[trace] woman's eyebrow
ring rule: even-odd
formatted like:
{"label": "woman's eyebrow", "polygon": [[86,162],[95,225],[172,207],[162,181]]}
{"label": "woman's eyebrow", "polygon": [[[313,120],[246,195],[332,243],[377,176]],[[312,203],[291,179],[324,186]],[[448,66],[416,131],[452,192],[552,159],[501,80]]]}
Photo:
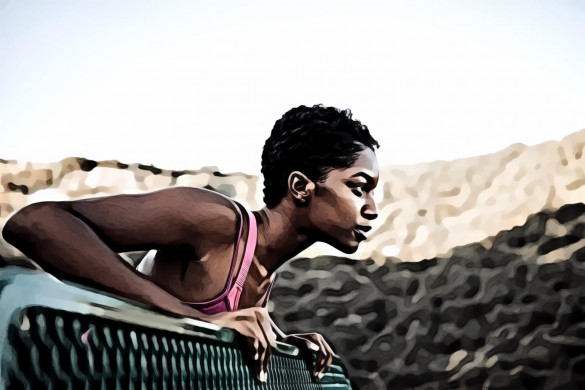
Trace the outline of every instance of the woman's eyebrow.
{"label": "woman's eyebrow", "polygon": [[364,178],[368,183],[368,184],[373,185],[374,183],[374,179],[369,175],[364,172],[359,172],[355,174],[350,177],[358,177],[360,176]]}

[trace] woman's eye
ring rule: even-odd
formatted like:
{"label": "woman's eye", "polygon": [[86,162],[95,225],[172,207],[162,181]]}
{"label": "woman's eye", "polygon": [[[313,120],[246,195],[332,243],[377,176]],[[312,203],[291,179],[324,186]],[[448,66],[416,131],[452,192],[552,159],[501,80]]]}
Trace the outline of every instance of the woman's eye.
{"label": "woman's eye", "polygon": [[359,197],[363,196],[365,184],[359,183],[347,183],[348,187],[351,188],[353,194]]}

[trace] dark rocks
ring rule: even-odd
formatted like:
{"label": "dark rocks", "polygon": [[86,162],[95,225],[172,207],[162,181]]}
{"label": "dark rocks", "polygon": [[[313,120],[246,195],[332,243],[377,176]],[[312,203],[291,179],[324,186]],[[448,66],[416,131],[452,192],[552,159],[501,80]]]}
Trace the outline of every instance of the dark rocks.
{"label": "dark rocks", "polygon": [[295,260],[284,266],[272,294],[274,320],[287,332],[317,331],[323,334],[345,360],[353,383],[358,389],[458,389],[463,388],[516,389],[570,389],[585,388],[585,248],[579,244],[585,233],[585,204],[576,204],[532,215],[524,225],[498,234],[491,242],[491,247],[478,244],[455,248],[450,258],[428,260],[417,263],[396,263],[389,261],[379,267],[371,261],[354,261],[344,258],[325,257]]}
{"label": "dark rocks", "polygon": [[575,219],[585,213],[585,204],[581,203],[576,204],[566,205],[558,210],[555,217],[560,223],[564,224]]}
{"label": "dark rocks", "polygon": [[154,174],[157,175],[162,173],[162,169],[155,167],[152,165],[147,165],[139,164],[138,167],[138,169],[149,171]]}
{"label": "dark rocks", "polygon": [[539,255],[547,254],[554,250],[567,246],[576,242],[582,238],[572,235],[566,235],[561,237],[554,237],[549,239],[539,246],[537,251]]}
{"label": "dark rocks", "polygon": [[20,192],[25,195],[29,193],[29,189],[28,186],[24,185],[19,185],[12,182],[9,182],[8,184],[8,188],[11,192],[12,191]]}
{"label": "dark rocks", "polygon": [[77,158],[77,162],[79,163],[79,166],[82,171],[88,172],[94,169],[98,165],[97,161],[87,159],[83,158]]}

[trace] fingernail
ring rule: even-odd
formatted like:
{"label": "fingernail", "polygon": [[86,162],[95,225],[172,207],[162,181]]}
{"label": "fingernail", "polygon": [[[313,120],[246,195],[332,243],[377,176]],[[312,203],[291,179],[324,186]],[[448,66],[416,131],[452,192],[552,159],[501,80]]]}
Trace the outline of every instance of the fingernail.
{"label": "fingernail", "polygon": [[258,360],[259,359],[259,355],[257,352],[254,356],[254,360]]}
{"label": "fingernail", "polygon": [[83,344],[88,344],[88,339],[91,329],[91,328],[89,329],[81,335],[81,340]]}
{"label": "fingernail", "polygon": [[318,378],[321,379],[323,378],[324,374],[325,373],[321,372],[318,374]]}
{"label": "fingernail", "polygon": [[310,349],[314,351],[319,351],[319,347],[315,344],[314,343],[310,343],[309,346]]}
{"label": "fingernail", "polygon": [[265,371],[261,371],[260,376],[260,381],[262,382],[266,382],[267,380],[267,373]]}

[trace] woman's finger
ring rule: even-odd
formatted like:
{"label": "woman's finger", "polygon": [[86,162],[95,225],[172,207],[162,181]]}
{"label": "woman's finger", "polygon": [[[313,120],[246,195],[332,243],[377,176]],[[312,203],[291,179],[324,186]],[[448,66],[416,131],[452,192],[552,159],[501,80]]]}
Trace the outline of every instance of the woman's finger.
{"label": "woman's finger", "polygon": [[319,335],[315,335],[311,337],[313,341],[317,344],[319,349],[317,353],[314,368],[314,375],[320,378],[322,377],[325,366],[326,354],[326,350],[324,345]]}
{"label": "woman's finger", "polygon": [[332,363],[333,357],[333,352],[328,344],[322,336],[318,334],[314,334],[313,339],[318,343],[319,347],[319,351],[317,355],[317,359],[315,365],[315,374],[320,378],[322,377],[328,366]]}
{"label": "woman's finger", "polygon": [[270,357],[271,350],[270,345],[263,327],[261,322],[257,318],[257,322],[260,334],[259,335],[261,342],[261,351],[260,358],[258,361],[259,371],[257,379],[262,382],[267,382],[267,368]]}
{"label": "woman's finger", "polygon": [[253,367],[255,375],[258,380],[261,380],[262,376],[262,370],[263,368],[262,361],[264,353],[263,349],[262,342],[258,337],[259,329],[255,329],[253,333],[246,337],[248,344],[248,348],[251,356],[253,360]]}
{"label": "woman's finger", "polygon": [[330,345],[325,341],[324,342],[327,353],[328,358],[327,360],[325,369],[326,369],[332,364],[335,353],[334,352]]}
{"label": "woman's finger", "polygon": [[327,342],[323,336],[319,335],[320,341],[325,359],[324,364],[324,370],[332,363],[333,359],[334,353],[332,349]]}
{"label": "woman's finger", "polygon": [[266,309],[258,309],[256,317],[258,322],[266,337],[266,339],[271,347],[276,348],[276,344],[277,338],[272,328],[272,324],[270,318]]}
{"label": "woman's finger", "polygon": [[248,345],[248,349],[253,361],[253,368],[257,379],[263,382],[267,382],[267,367],[272,354],[271,346],[276,345],[276,337],[271,329],[271,325],[266,313],[264,313],[265,309],[250,308],[234,312],[217,314],[213,319],[213,322],[221,326],[225,326],[233,328],[245,337]]}
{"label": "woman's finger", "polygon": [[323,355],[323,347],[318,339],[316,334],[304,334],[301,339],[311,352],[312,351],[316,353],[316,358],[314,362],[312,372],[313,376],[317,377],[321,368],[320,361]]}
{"label": "woman's finger", "polygon": [[255,315],[252,318],[239,322],[235,328],[238,332],[245,336],[248,346],[248,348],[252,362],[254,373],[257,379],[260,380],[262,369],[263,347],[262,332],[256,321]]}
{"label": "woman's finger", "polygon": [[272,345],[275,344],[275,338],[272,333],[271,326],[269,320],[267,320],[267,316],[260,310],[256,312],[256,317],[257,325],[260,331],[259,338],[262,348],[260,362],[260,372],[257,378],[262,382],[267,382],[267,377],[268,367],[272,354]]}
{"label": "woman's finger", "polygon": [[256,362],[257,379],[262,382],[265,382],[267,377],[266,370],[266,361],[268,357],[268,352],[269,348],[267,346],[267,342],[264,335],[263,335],[261,330],[259,330],[258,340],[259,342],[259,349],[258,347],[259,358]]}

